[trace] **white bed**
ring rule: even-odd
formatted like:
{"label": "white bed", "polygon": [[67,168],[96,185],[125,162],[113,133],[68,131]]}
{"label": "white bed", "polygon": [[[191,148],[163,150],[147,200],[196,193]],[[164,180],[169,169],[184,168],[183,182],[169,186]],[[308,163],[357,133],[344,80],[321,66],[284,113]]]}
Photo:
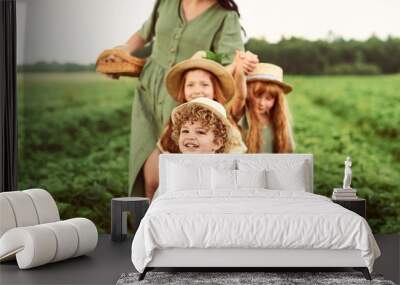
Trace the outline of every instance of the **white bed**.
{"label": "white bed", "polygon": [[313,193],[313,156],[308,154],[206,155],[167,154],[160,157],[160,185],[155,198],[151,204],[136,233],[132,245],[132,261],[136,269],[142,273],[141,280],[150,268],[159,267],[345,267],[361,268],[366,278],[370,278],[374,261],[381,254],[366,220],[358,215],[332,202],[327,198]]}

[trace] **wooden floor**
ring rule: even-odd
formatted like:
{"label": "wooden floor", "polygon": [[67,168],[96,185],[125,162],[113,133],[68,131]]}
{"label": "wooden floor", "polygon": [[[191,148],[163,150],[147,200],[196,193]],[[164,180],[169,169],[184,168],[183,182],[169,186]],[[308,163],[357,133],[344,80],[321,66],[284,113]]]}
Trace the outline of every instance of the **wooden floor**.
{"label": "wooden floor", "polygon": [[[111,241],[109,235],[100,235],[98,245],[95,251],[88,255],[27,270],[19,270],[15,261],[0,264],[0,285],[17,284],[115,284],[119,277],[122,273],[134,271],[130,256],[132,237],[123,242],[117,243]],[[374,268],[374,272],[383,274],[386,279],[399,283],[400,275],[400,235],[376,235],[375,237],[383,254],[376,262]]]}

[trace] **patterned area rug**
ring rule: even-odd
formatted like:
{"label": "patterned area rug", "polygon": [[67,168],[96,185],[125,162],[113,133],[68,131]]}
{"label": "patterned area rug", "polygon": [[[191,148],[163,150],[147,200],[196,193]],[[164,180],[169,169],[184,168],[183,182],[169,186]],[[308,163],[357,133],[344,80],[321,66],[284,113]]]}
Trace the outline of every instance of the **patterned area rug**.
{"label": "patterned area rug", "polygon": [[286,285],[303,284],[329,284],[327,285],[363,284],[396,285],[392,281],[384,280],[382,276],[372,274],[373,281],[366,280],[361,272],[153,272],[149,271],[144,280],[138,281],[139,273],[134,273],[122,274],[116,284],[118,285],[149,284],[155,284],[160,285],[167,284],[178,285],[189,284],[211,284],[215,285],[220,284],[224,285],[243,284],[282,284]]}

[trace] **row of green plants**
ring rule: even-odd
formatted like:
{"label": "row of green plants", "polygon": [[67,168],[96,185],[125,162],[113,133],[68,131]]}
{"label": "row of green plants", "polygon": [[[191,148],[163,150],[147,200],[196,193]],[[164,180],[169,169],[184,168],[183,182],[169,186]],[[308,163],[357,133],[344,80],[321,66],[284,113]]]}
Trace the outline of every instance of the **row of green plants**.
{"label": "row of green plants", "polygon": [[[127,195],[129,142],[133,88],[135,80],[125,78],[115,81],[93,73],[25,73],[18,82],[19,94],[19,189],[41,187],[50,191],[58,202],[62,218],[81,216],[93,219],[100,232],[110,232],[110,198]],[[398,140],[400,107],[396,103],[396,92],[400,86],[400,75],[366,77],[348,76],[337,77],[315,76],[291,76],[286,79],[294,86],[294,91],[288,97],[294,120],[294,129],[298,153],[314,153],[315,193],[330,196],[332,188],[341,186],[343,175],[343,161],[348,154],[353,157],[353,187],[357,187],[360,196],[368,199],[368,220],[375,233],[389,233],[400,232],[400,187],[397,180],[400,167]]]}
{"label": "row of green plants", "polygon": [[110,232],[110,202],[112,197],[127,196],[130,117],[130,109],[132,97],[133,80],[110,81],[94,73],[62,74],[25,74],[19,82],[19,87],[23,92],[19,99],[21,107],[19,111],[20,126],[19,188],[41,187],[48,190],[55,197],[63,219],[80,216],[89,218],[95,222],[100,233]]}
{"label": "row of green plants", "polygon": [[296,88],[294,94],[289,99],[294,114],[295,134],[298,145],[297,152],[312,152],[315,156],[315,192],[330,196],[333,187],[340,187],[343,176],[343,161],[347,155],[353,156],[353,186],[359,190],[359,196],[366,198],[368,202],[367,213],[369,222],[375,232],[389,233],[400,232],[400,187],[398,183],[398,175],[400,171],[400,163],[398,137],[400,132],[399,117],[393,115],[400,112],[400,108],[395,103],[394,90],[400,86],[400,76],[364,77],[297,77],[291,78]]}

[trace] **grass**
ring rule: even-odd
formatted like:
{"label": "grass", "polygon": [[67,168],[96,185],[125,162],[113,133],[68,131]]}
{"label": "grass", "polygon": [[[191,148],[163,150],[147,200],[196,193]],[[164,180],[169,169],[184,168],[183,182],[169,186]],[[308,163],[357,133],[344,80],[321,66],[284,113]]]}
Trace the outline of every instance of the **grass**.
{"label": "grass", "polygon": [[[50,73],[20,74],[18,82],[19,124],[19,189],[42,187],[51,192],[57,201],[63,219],[79,216],[90,218],[95,222],[100,232],[110,232],[110,198],[127,195],[129,142],[133,89],[137,81],[130,78],[111,80],[101,75],[89,73]],[[343,162],[348,155],[353,158],[353,186],[359,190],[359,196],[368,199],[367,214],[369,223],[375,233],[391,233],[400,232],[400,187],[398,183],[400,170],[400,109],[397,92],[400,88],[400,75],[381,76],[289,76],[285,79],[294,86],[294,92],[287,96],[294,120],[294,131],[298,153],[314,153],[315,193],[330,196],[332,189],[341,185],[343,177]]]}

